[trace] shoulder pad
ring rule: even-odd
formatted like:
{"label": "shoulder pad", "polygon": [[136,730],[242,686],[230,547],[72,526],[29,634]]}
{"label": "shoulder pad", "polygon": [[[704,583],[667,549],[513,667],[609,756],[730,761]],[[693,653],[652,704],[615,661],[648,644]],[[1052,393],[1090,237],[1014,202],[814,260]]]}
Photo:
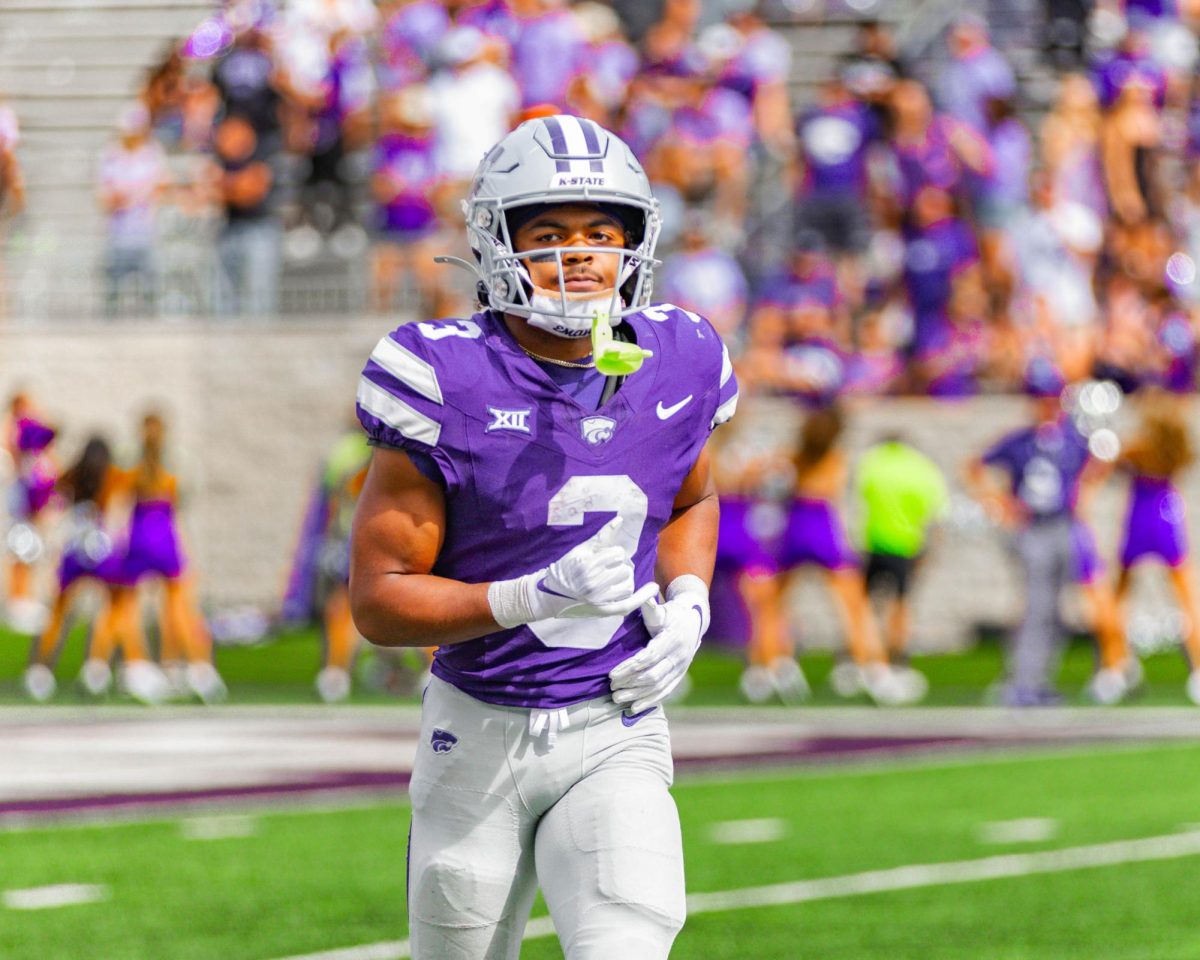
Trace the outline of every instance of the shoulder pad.
{"label": "shoulder pad", "polygon": [[480,367],[479,363],[463,362],[462,349],[473,349],[482,342],[483,330],[477,322],[467,319],[451,319],[405,324],[379,339],[364,368],[357,392],[359,416],[370,435],[375,439],[394,445],[438,446],[441,439],[444,410],[452,395],[474,382]]}

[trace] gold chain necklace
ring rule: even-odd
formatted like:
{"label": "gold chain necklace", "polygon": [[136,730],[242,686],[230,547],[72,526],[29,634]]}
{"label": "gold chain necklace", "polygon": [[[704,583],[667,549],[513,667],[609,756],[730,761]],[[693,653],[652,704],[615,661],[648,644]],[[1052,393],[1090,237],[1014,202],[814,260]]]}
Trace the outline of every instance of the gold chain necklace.
{"label": "gold chain necklace", "polygon": [[536,353],[528,349],[522,345],[518,344],[524,353],[535,360],[563,367],[577,369],[587,369],[594,368],[595,364],[594,359],[584,363],[575,362],[546,357]]}

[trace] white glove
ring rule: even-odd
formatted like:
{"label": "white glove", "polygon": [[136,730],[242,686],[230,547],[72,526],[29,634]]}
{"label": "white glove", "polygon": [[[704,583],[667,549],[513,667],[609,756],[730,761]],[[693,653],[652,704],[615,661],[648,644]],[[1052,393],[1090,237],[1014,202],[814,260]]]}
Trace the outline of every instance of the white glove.
{"label": "white glove", "polygon": [[490,583],[488,591],[488,600],[494,618],[500,626],[508,628],[551,618],[590,618],[629,614],[657,593],[657,585],[652,582],[635,591],[634,567],[626,551],[614,543],[623,519],[616,517],[602,528],[596,536],[577,546],[547,567],[518,578]]}
{"label": "white glove", "polygon": [[613,701],[624,706],[628,715],[637,715],[664,701],[682,681],[688,670],[709,622],[708,588],[699,577],[685,575],[675,579],[668,587],[665,604],[652,599],[642,606],[642,616],[652,638],[645,648],[616,666],[609,675]]}

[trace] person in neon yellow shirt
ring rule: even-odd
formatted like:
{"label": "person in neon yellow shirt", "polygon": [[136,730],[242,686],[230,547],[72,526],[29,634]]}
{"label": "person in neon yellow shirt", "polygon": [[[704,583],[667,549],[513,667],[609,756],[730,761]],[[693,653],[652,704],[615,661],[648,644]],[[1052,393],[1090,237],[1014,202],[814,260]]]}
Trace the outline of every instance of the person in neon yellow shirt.
{"label": "person in neon yellow shirt", "polygon": [[855,487],[862,521],[862,540],[866,561],[865,573],[868,592],[890,594],[884,617],[885,639],[889,657],[895,663],[903,663],[906,655],[910,616],[908,597],[912,573],[928,542],[931,529],[948,507],[948,492],[943,474],[933,461],[896,435],[887,437],[867,450],[858,465]]}

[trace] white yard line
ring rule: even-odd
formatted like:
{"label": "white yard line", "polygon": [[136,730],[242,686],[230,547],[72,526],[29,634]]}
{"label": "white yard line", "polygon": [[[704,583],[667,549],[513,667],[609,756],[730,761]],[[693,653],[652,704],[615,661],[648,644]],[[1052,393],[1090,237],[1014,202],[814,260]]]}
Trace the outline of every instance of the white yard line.
{"label": "white yard line", "polygon": [[181,834],[186,840],[205,841],[252,837],[258,832],[258,822],[256,818],[243,815],[232,814],[228,815],[202,816],[187,818],[180,821]]}
{"label": "white yard line", "polygon": [[99,902],[108,898],[109,892],[107,886],[88,884],[60,884],[48,886],[3,891],[2,900],[4,907],[13,910],[35,910],[55,908],[72,905]]}
{"label": "white yard line", "polygon": [[979,831],[979,838],[981,842],[995,845],[1044,842],[1054,838],[1059,832],[1059,822],[1055,819],[1042,817],[988,822],[981,825]]}
{"label": "white yard line", "polygon": [[712,843],[722,845],[735,845],[774,842],[785,836],[788,830],[788,825],[784,820],[777,818],[762,818],[715,822],[708,827],[708,837]]}
{"label": "white yard line", "polygon": [[[1141,862],[1170,860],[1200,855],[1200,831],[1052,850],[932,864],[919,864],[834,877],[688,895],[688,915],[769,906],[779,906],[890,891],[1047,874]],[[409,941],[392,941],[286,958],[281,960],[409,960]],[[528,923],[524,939],[535,939],[555,933],[550,918],[542,917]]]}

